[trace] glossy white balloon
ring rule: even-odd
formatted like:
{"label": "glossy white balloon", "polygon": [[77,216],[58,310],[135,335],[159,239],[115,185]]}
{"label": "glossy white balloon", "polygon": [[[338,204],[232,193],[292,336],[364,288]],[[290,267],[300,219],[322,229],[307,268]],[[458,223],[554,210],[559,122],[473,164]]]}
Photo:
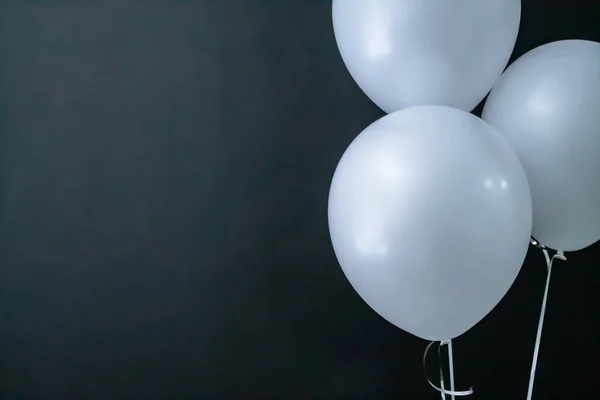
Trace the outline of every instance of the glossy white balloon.
{"label": "glossy white balloon", "polygon": [[519,27],[521,7],[521,0],[333,0],[332,12],[334,32],[340,53],[351,75],[367,96],[387,113],[411,106],[432,104],[445,105],[470,111],[484,98],[506,66],[514,47]]}
{"label": "glossy white balloon", "polygon": [[388,321],[408,332],[427,340],[447,340],[461,335],[487,315],[505,295],[518,275],[529,245],[532,214],[529,186],[520,162],[504,138],[484,121],[463,111],[443,106],[421,106],[406,109],[387,115],[366,128],[350,145],[337,166],[330,189],[328,209],[331,240],[338,260],[348,280],[367,304]]}
{"label": "glossy white balloon", "polygon": [[528,176],[532,192],[533,206],[533,236],[542,244],[548,247],[565,251],[575,251],[587,247],[600,239],[600,43],[580,40],[565,40],[541,46],[523,55],[507,69],[487,99],[482,118],[498,129],[511,144],[519,156]]}

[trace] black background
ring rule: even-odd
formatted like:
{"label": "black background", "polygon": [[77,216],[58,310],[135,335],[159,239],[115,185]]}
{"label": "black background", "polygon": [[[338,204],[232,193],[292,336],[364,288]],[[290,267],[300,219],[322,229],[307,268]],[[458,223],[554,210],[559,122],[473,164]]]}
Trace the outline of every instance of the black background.
{"label": "black background", "polygon": [[[331,249],[326,220],[326,205],[330,180],[339,158],[356,134],[383,114],[360,91],[346,71],[336,47],[331,24],[331,2],[311,0],[183,1],[0,0],[0,398],[13,399],[225,398],[236,399],[434,399],[440,396],[427,385],[420,363],[426,343],[388,324],[365,305],[345,280]],[[598,244],[558,264],[554,272],[534,397],[538,399],[597,399],[600,314],[597,310],[600,248]],[[520,276],[502,303],[478,325],[455,341],[457,388],[474,387],[478,399],[525,399],[545,273],[542,252],[532,248]],[[524,1],[520,34],[513,58],[552,40],[580,38],[600,41],[600,10],[594,1]]]}

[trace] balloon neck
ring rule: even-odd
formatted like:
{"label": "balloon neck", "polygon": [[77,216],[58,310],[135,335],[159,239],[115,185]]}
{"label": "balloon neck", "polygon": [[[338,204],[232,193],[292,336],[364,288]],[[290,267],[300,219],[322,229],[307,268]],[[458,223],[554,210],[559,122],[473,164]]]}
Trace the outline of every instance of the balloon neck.
{"label": "balloon neck", "polygon": [[[550,261],[550,258],[548,254],[547,248],[538,241],[535,238],[531,237],[530,243],[536,247],[542,250],[546,258],[547,263],[551,262]],[[557,250],[555,254],[554,253],[553,258],[559,259],[563,261],[567,261],[566,257],[563,250]]]}
{"label": "balloon neck", "polygon": [[532,245],[536,247],[541,249],[545,249],[545,245],[544,247],[539,241],[538,242],[535,238],[531,237],[530,242]]}

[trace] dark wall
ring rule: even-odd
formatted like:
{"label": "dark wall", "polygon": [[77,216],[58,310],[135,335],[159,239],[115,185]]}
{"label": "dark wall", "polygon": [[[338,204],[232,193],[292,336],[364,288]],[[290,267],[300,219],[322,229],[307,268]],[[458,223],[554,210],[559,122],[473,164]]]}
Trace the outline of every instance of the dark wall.
{"label": "dark wall", "polygon": [[[341,154],[357,133],[384,114],[367,100],[347,73],[337,51],[331,25],[330,2],[312,0],[266,1],[0,0],[0,399],[224,398],[253,399],[438,398],[427,385],[419,362],[426,343],[391,326],[367,307],[352,290],[335,261],[327,230],[326,205],[330,179]],[[600,388],[596,380],[600,315],[597,311],[600,246],[569,256],[569,264],[555,269],[535,393],[539,399],[587,399]],[[493,313],[455,343],[457,383],[459,387],[475,386],[477,399],[525,398],[545,273],[542,254],[533,248],[516,285]],[[526,1],[515,57],[548,41],[572,38],[600,40],[600,11],[593,1]]]}

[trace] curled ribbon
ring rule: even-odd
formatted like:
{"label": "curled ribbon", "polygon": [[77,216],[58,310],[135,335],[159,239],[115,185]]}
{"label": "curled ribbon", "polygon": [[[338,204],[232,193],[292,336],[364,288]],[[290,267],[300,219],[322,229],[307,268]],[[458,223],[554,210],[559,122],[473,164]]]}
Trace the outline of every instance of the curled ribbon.
{"label": "curled ribbon", "polygon": [[527,400],[532,400],[533,391],[535,376],[539,354],[539,350],[540,346],[547,301],[553,263],[556,258],[563,261],[567,261],[567,260],[562,251],[559,251],[551,257],[550,257],[546,248],[534,239],[532,239],[532,244],[541,249],[545,257],[547,269],[547,278],[542,303],[535,344],[532,365],[530,373],[530,377],[528,391]]}
{"label": "curled ribbon", "polygon": [[[439,342],[431,342],[426,348],[423,357],[423,369],[424,369],[426,378],[430,386],[440,393],[442,400],[446,400],[446,395],[450,395],[453,400],[457,396],[467,396],[473,394],[473,389],[462,391],[454,391],[453,353],[452,350],[452,340],[446,340]],[[439,343],[438,348],[438,360],[440,379],[440,387],[437,386],[429,379],[426,368],[426,363],[428,354],[432,346],[437,343]],[[444,376],[442,367],[441,352],[441,348],[444,346],[448,346],[449,369],[450,383],[451,387],[449,391],[445,387]]]}

